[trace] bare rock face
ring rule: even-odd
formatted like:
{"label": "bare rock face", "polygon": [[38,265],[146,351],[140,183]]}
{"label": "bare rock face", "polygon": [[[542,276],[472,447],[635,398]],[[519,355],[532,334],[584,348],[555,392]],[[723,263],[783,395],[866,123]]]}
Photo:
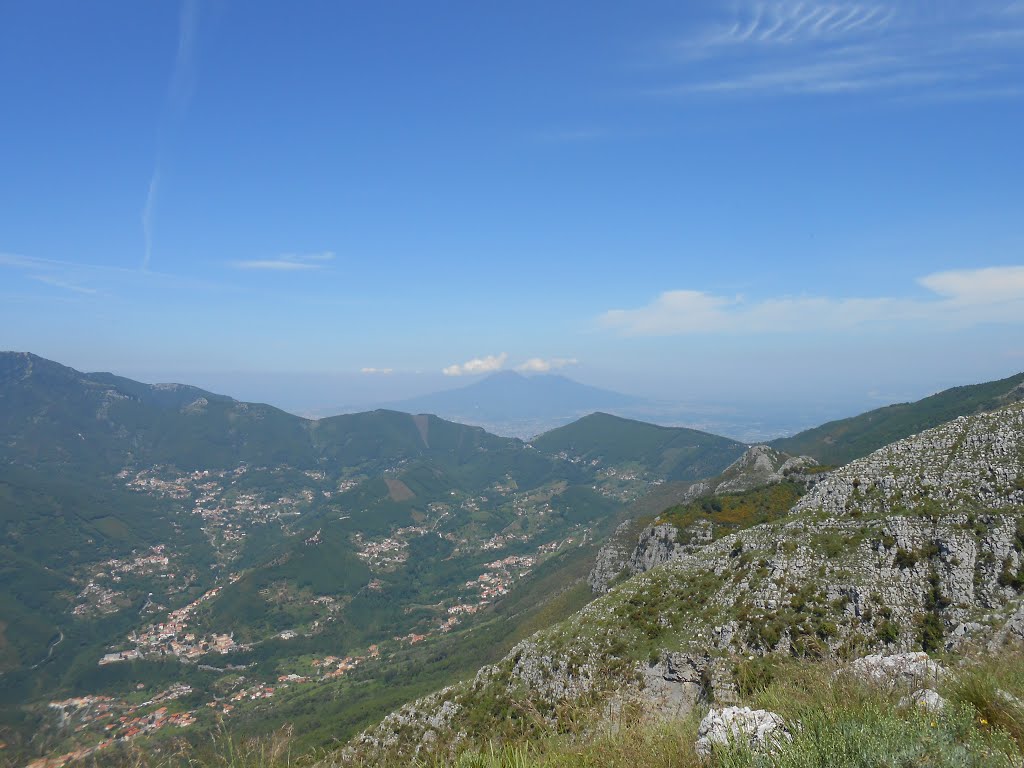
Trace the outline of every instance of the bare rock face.
{"label": "bare rock face", "polygon": [[[714,600],[720,604],[746,603],[747,622],[725,622],[714,628],[716,646],[744,653],[788,649],[794,639],[792,630],[762,633],[764,644],[750,648],[748,627],[786,612],[797,589],[815,587],[820,601],[831,606],[827,625],[818,628],[831,648],[850,636],[888,643],[895,651],[920,647],[921,636],[914,628],[929,614],[942,636],[928,639],[951,649],[971,640],[999,645],[1013,638],[1024,638],[1024,613],[1016,605],[1024,587],[1024,408],[1019,403],[996,412],[966,417],[890,445],[822,477],[782,521],[759,526],[709,542],[688,529],[684,538],[668,523],[645,528],[629,561],[630,572],[642,573],[661,566],[732,575],[731,582]],[[753,466],[766,463],[765,457],[752,449],[744,458]],[[746,558],[758,566],[736,574]]]}
{"label": "bare rock face", "polygon": [[941,426],[888,445],[831,473],[814,490],[795,505],[794,513],[815,510],[834,516],[848,516],[854,509],[866,514],[891,512],[899,508],[913,508],[945,512],[970,508],[999,509],[1024,505],[1024,487],[1021,483],[1024,408],[1016,405],[994,412],[959,418]]}
{"label": "bare rock face", "polygon": [[608,541],[599,551],[593,568],[588,578],[588,583],[594,594],[602,594],[608,591],[609,585],[628,568],[635,542],[626,538],[626,534],[631,525],[631,521],[627,521],[620,524]]}
{"label": "bare rock face", "polygon": [[717,482],[712,481],[714,485],[713,493],[734,493],[780,482],[789,477],[802,475],[802,471],[818,463],[812,457],[804,456],[794,457],[765,445],[754,445],[723,472]]}
{"label": "bare rock face", "polygon": [[706,697],[706,688],[709,678],[708,671],[710,660],[707,656],[699,656],[678,652],[664,652],[658,662],[642,670],[643,678],[642,697],[649,712],[669,717],[677,717],[685,714]]}
{"label": "bare rock face", "polygon": [[704,756],[710,755],[715,747],[724,747],[734,744],[747,743],[753,750],[770,749],[781,742],[791,740],[791,736],[782,717],[775,713],[765,710],[753,710],[747,707],[727,707],[723,709],[712,709],[701,721],[695,747],[698,754]]}
{"label": "bare rock face", "polygon": [[683,543],[678,540],[679,531],[675,526],[668,524],[658,524],[644,530],[628,561],[628,566],[631,573],[642,573],[675,559],[698,546],[711,542],[711,528],[709,524],[701,527],[696,531],[690,541]]}
{"label": "bare rock face", "polygon": [[342,756],[348,759],[358,751],[372,750],[380,753],[392,751],[411,756],[417,755],[424,749],[434,745],[440,737],[450,744],[457,744],[465,734],[454,732],[453,724],[462,707],[451,697],[454,688],[448,687],[426,697],[407,704],[400,709],[390,714],[375,728],[361,733],[345,751]]}
{"label": "bare rock face", "polygon": [[1024,641],[1024,601],[1018,607],[1016,611],[1009,619],[991,641],[989,647],[993,652],[1011,640],[1015,640],[1019,642]]}

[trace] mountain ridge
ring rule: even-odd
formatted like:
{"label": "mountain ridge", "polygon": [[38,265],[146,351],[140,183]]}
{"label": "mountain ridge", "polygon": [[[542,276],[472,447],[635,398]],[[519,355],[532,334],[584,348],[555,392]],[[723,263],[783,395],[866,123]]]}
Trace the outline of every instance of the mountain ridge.
{"label": "mountain ridge", "polygon": [[475,678],[409,704],[354,740],[339,754],[343,761],[394,761],[412,755],[453,753],[485,744],[504,719],[538,715],[527,731],[536,739],[562,726],[558,713],[580,707],[593,711],[615,711],[633,696],[644,711],[685,711],[701,702],[741,703],[743,661],[776,656],[801,658],[907,650],[939,651],[981,641],[994,650],[1010,639],[1024,640],[1024,403],[961,418],[882,448],[822,480],[782,518],[688,546],[660,536],[638,544],[648,549],[644,569],[571,617],[519,643],[500,663],[481,669]]}
{"label": "mountain ridge", "polygon": [[823,463],[841,464],[864,455],[891,442],[939,425],[959,416],[996,409],[1013,402],[1024,400],[1024,372],[996,381],[953,387],[916,401],[893,404],[844,419],[832,421],[789,437],[772,440],[767,444],[791,454],[812,455]]}
{"label": "mountain ridge", "polygon": [[[657,467],[657,471],[668,481],[694,480],[712,476],[741,456],[747,446],[740,442],[690,428],[662,426],[601,412],[595,412],[570,424],[547,432],[531,441],[533,447],[548,454],[569,456],[578,461],[640,462]],[[701,453],[709,459],[692,462],[693,458]]]}

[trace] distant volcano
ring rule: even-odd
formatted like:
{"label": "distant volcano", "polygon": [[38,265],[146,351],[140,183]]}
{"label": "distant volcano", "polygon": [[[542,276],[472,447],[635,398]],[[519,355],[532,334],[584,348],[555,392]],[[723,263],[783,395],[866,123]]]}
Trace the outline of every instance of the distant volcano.
{"label": "distant volcano", "polygon": [[510,371],[496,373],[468,386],[390,403],[386,407],[412,413],[430,413],[460,422],[488,426],[507,425],[518,424],[556,426],[596,411],[626,408],[642,405],[645,401],[639,398],[582,384],[560,375],[547,374],[526,376]]}

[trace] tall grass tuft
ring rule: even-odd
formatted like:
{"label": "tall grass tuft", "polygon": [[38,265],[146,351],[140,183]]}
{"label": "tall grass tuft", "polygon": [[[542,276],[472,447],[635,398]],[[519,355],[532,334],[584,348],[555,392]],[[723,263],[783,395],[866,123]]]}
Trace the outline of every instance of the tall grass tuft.
{"label": "tall grass tuft", "polygon": [[1017,652],[1004,654],[994,658],[987,657],[966,666],[957,672],[943,692],[951,700],[974,709],[978,725],[988,730],[1000,730],[1011,736],[1020,748],[1024,749],[1024,689],[1024,654]]}

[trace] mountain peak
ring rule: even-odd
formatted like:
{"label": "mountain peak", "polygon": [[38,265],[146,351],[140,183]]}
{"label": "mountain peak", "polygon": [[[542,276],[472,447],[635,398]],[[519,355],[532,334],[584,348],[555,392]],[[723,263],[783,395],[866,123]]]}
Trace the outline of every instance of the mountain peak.
{"label": "mountain peak", "polygon": [[482,379],[482,381],[495,380],[499,380],[503,379],[508,380],[523,380],[527,377],[516,371],[512,370],[500,370],[494,372]]}
{"label": "mountain peak", "polygon": [[491,374],[465,386],[385,405],[390,408],[415,413],[432,413],[450,420],[483,426],[494,432],[529,437],[598,410],[606,410],[632,406],[641,402],[638,398],[583,384],[558,374],[525,375],[513,370],[503,370]]}

